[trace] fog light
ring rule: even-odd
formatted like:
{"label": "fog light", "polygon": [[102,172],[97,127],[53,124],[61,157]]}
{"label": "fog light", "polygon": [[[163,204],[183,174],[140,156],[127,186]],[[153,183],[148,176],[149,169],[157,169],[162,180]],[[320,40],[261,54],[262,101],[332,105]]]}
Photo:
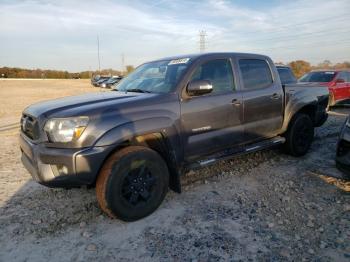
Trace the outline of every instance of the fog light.
{"label": "fog light", "polygon": [[63,165],[51,165],[52,170],[55,176],[61,176],[66,175],[68,174],[68,170],[67,166]]}

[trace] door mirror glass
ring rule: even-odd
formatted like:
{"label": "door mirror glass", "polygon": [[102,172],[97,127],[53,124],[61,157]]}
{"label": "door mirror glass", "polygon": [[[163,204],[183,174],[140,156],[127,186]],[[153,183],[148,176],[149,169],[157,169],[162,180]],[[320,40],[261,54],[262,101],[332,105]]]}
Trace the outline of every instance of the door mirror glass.
{"label": "door mirror glass", "polygon": [[208,80],[194,80],[190,82],[187,87],[187,93],[191,96],[195,96],[207,94],[213,91],[213,87],[211,82]]}
{"label": "door mirror glass", "polygon": [[336,80],[336,83],[345,83],[345,80],[341,78],[340,78]]}

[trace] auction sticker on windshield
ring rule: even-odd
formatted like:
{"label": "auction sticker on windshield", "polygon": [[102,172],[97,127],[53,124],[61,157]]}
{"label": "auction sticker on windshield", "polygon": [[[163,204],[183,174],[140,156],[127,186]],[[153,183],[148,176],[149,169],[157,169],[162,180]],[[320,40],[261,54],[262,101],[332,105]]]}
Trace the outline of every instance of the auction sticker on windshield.
{"label": "auction sticker on windshield", "polygon": [[179,59],[171,60],[168,65],[181,64],[185,64],[191,59],[189,58],[183,58]]}

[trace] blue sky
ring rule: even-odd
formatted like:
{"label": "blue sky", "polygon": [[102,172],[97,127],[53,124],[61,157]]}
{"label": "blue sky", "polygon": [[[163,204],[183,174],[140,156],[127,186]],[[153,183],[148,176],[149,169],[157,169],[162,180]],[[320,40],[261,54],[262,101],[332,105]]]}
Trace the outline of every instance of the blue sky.
{"label": "blue sky", "polygon": [[176,54],[196,53],[199,49],[199,30],[207,31],[207,51],[228,51],[261,53],[271,56],[273,60],[286,62],[302,58],[316,64],[328,58],[333,62],[350,61],[350,0],[296,0],[292,1],[274,0],[241,0],[223,1],[219,0],[185,1],[164,0],[154,1],[133,0],[129,1],[114,1],[110,0],[96,1],[76,1],[72,0],[48,1],[30,0],[26,1],[8,0],[0,0],[0,66],[14,66],[30,68],[48,68],[75,71],[97,69],[97,34],[100,39],[101,68],[121,69],[121,57],[124,53],[125,64],[137,65],[145,61]]}

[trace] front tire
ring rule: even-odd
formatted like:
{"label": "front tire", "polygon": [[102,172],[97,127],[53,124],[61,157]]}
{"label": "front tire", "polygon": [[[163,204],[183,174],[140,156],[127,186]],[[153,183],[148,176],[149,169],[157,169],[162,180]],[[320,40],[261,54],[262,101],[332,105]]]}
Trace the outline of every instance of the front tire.
{"label": "front tire", "polygon": [[98,202],[102,210],[111,217],[117,217],[125,221],[134,221],[147,216],[156,210],[164,199],[168,189],[169,179],[169,172],[166,164],[160,155],[156,152],[148,148],[139,146],[132,146],[121,149],[109,157],[100,172],[96,184],[96,193]]}
{"label": "front tire", "polygon": [[313,140],[314,134],[314,126],[312,121],[307,114],[299,113],[293,117],[290,123],[287,131],[285,135],[286,140],[285,145],[285,149],[288,154],[295,156],[302,156],[306,154],[311,146]]}

